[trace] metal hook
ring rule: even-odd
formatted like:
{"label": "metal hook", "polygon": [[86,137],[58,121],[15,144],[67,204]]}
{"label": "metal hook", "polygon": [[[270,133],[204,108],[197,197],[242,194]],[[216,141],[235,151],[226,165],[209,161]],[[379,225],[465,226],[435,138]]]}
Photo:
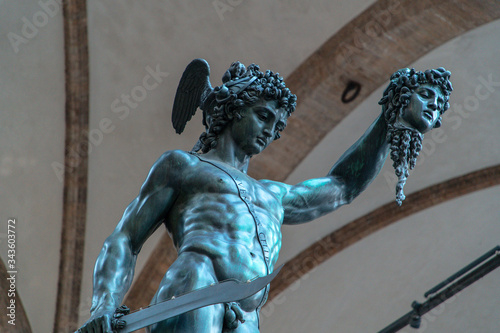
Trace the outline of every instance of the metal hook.
{"label": "metal hook", "polygon": [[[341,101],[345,104],[352,102],[359,94],[361,89],[361,84],[357,82],[353,81],[349,81],[341,97]],[[350,91],[353,91],[351,95],[348,98],[348,94],[352,92]]]}

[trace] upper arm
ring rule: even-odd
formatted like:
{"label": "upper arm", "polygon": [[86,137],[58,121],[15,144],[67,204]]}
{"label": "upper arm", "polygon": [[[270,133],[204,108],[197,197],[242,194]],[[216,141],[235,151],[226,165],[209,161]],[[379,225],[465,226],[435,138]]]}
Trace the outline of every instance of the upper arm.
{"label": "upper arm", "polygon": [[338,178],[331,176],[321,178],[311,179],[292,186],[284,184],[281,184],[282,203],[284,208],[284,224],[298,224],[307,222],[333,211],[342,205],[348,203],[344,195],[345,189],[344,183]]}
{"label": "upper arm", "polygon": [[141,188],[139,195],[129,204],[124,213],[113,234],[117,237],[126,237],[130,243],[131,250],[135,254],[137,254],[146,240],[159,226],[175,200],[178,194],[179,184],[182,178],[181,173],[186,162],[182,152],[176,151],[170,151],[163,154],[154,164]]}

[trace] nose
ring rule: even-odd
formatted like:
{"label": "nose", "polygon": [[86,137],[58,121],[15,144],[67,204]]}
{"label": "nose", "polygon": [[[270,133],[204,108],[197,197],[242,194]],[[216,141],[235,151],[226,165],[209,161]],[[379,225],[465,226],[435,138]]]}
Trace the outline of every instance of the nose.
{"label": "nose", "polygon": [[263,133],[267,138],[270,138],[272,135],[272,133],[269,127],[265,127],[267,128],[264,128]]}
{"label": "nose", "polygon": [[432,99],[431,99],[428,104],[428,108],[432,110],[432,111],[436,111],[437,109],[437,97]]}

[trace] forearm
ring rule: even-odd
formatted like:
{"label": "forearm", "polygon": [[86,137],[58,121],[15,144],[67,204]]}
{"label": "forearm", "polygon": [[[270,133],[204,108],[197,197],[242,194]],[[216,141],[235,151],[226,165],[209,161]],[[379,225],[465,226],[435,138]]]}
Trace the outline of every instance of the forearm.
{"label": "forearm", "polygon": [[113,234],[106,240],[99,256],[96,262],[93,279],[94,287],[93,298],[91,312],[92,316],[102,314],[108,311],[114,311],[121,303],[132,282],[136,259],[131,247],[128,238],[122,235]]}
{"label": "forearm", "polygon": [[285,210],[284,224],[297,224],[310,221],[333,211],[344,204],[348,204],[370,184],[380,171],[388,155],[389,147],[387,140],[387,126],[385,120],[379,117],[356,143],[347,150],[333,167],[326,177],[307,180],[291,187],[283,186],[286,190],[283,200]]}
{"label": "forearm", "polygon": [[343,195],[346,202],[350,202],[357,196],[373,181],[380,171],[384,164],[389,152],[389,145],[387,141],[387,124],[381,115],[375,121],[359,140],[355,143],[344,153],[336,164],[332,168],[328,175],[336,178],[343,183]]}

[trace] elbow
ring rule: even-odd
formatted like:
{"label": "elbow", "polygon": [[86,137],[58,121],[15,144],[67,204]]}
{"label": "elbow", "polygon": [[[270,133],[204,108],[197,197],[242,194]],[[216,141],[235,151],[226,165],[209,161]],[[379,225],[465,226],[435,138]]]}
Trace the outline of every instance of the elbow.
{"label": "elbow", "polygon": [[350,193],[348,194],[344,196],[343,196],[341,205],[345,205],[349,204],[355,199],[357,195],[354,195]]}
{"label": "elbow", "polygon": [[[104,242],[103,247],[101,253],[99,257],[109,258],[109,257],[118,259],[119,258],[133,257],[137,255],[136,254],[132,243],[130,239],[127,235],[122,232],[118,232],[115,230]],[[139,250],[136,251],[139,252]]]}
{"label": "elbow", "polygon": [[106,248],[112,248],[118,246],[130,245],[130,240],[123,232],[115,230],[109,237],[105,239],[104,246]]}
{"label": "elbow", "polygon": [[338,187],[339,189],[336,195],[341,199],[337,200],[335,210],[339,207],[344,205],[349,204],[359,195],[359,192],[355,190],[357,187],[351,183],[347,182],[345,178],[341,180],[337,179],[339,183]]}
{"label": "elbow", "polygon": [[94,285],[97,290],[104,287],[113,290],[119,287],[115,286],[109,288],[111,281],[115,280],[118,275],[120,283],[128,284],[133,276],[133,269],[135,266],[135,260],[137,256],[134,254],[130,245],[130,240],[124,235],[117,233],[112,233],[105,241],[102,249],[96,261],[94,269]]}

